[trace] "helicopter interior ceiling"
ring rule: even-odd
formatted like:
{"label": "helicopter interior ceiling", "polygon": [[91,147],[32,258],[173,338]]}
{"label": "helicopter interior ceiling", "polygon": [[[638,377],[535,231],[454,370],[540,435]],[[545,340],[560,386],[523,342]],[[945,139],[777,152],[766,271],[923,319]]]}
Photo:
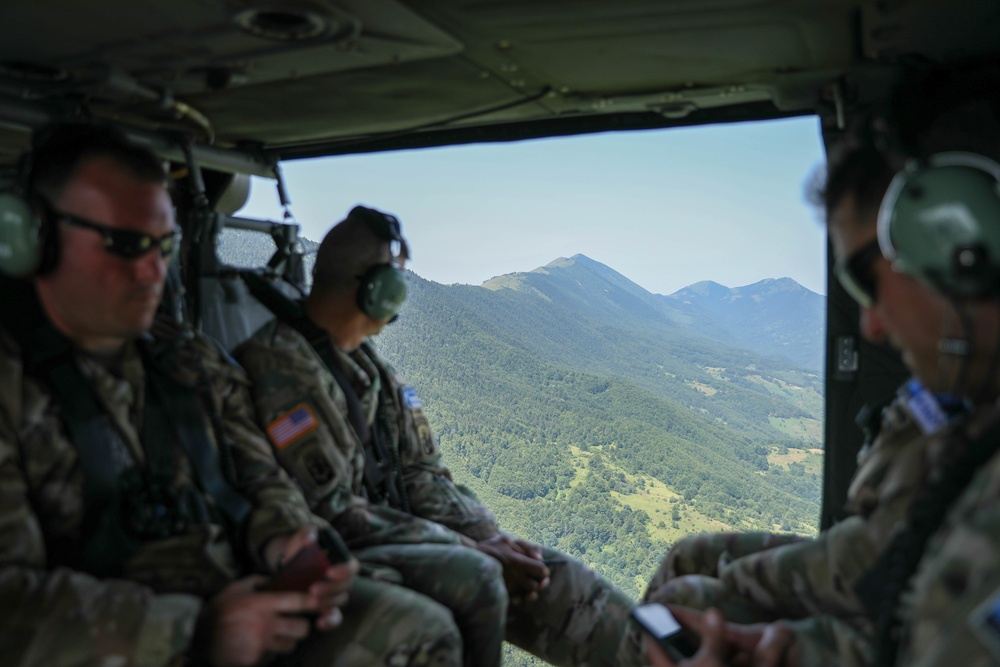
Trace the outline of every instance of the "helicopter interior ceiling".
{"label": "helicopter interior ceiling", "polygon": [[7,0],[0,13],[0,161],[10,164],[26,145],[29,130],[53,119],[97,117],[159,136],[184,136],[222,156],[237,151],[265,165],[278,159],[609,130],[771,118],[817,112],[841,121],[844,108],[884,88],[883,71],[908,57],[939,62],[996,51],[1000,42],[1000,3],[991,1],[705,0],[290,0],[269,3],[254,0]]}

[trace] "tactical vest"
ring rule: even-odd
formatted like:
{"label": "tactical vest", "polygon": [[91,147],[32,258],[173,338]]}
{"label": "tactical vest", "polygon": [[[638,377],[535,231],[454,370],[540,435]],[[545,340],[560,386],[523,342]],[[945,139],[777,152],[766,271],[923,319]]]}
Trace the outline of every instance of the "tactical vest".
{"label": "tactical vest", "polygon": [[[179,385],[159,363],[152,345],[140,340],[145,380],[145,406],[140,437],[146,465],[134,464],[117,474],[109,465],[113,446],[121,437],[95,390],[76,363],[73,345],[46,319],[31,285],[3,278],[4,297],[0,312],[0,322],[20,346],[24,374],[44,386],[61,410],[63,426],[78,455],[78,464],[83,474],[83,515],[77,543],[48,545],[51,565],[62,565],[103,577],[120,575],[124,565],[143,543],[178,535],[199,524],[215,523],[226,527],[234,546],[243,544],[242,528],[252,505],[233,489],[220,467],[218,455],[204,427],[205,407],[192,389]],[[174,475],[181,455],[188,457],[195,482],[179,488],[174,484]],[[224,446],[221,432],[215,433],[221,450]]]}
{"label": "tactical vest", "polygon": [[[374,429],[369,426],[357,392],[338,364],[329,334],[309,319],[301,303],[288,298],[263,277],[253,272],[240,272],[252,295],[273,313],[278,320],[293,328],[305,338],[323,362],[344,394],[348,410],[348,420],[363,446],[365,463],[363,479],[366,494],[372,502],[386,502],[391,506],[409,513],[409,504],[402,478],[402,467],[396,447],[387,446],[391,431],[382,410],[378,410]],[[392,400],[390,380],[377,363],[381,377],[379,403],[386,406]],[[361,350],[371,358],[372,351],[364,343]]]}

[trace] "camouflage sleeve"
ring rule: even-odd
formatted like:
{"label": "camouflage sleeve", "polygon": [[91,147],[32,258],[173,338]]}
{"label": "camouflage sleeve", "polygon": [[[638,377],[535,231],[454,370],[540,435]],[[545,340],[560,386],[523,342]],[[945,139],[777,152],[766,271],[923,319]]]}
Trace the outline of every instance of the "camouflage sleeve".
{"label": "camouflage sleeve", "polygon": [[23,419],[38,417],[38,401],[25,400],[18,363],[0,350],[0,525],[0,657],[0,665],[125,664],[148,667],[181,663],[200,609],[200,600],[188,595],[156,595],[144,586],[121,580],[102,580],[63,568],[50,569],[40,521],[33,510],[24,465],[20,455],[18,428]]}
{"label": "camouflage sleeve", "polygon": [[360,497],[355,497],[351,506],[331,520],[331,524],[344,538],[351,550],[381,545],[431,544],[464,544],[471,547],[474,543],[468,538],[442,525],[387,506],[372,504]]}
{"label": "camouflage sleeve", "polygon": [[686,537],[673,544],[650,583],[649,588],[654,589],[669,580],[681,576],[694,574],[718,577],[720,570],[737,558],[767,550],[790,543],[800,542],[807,538],[789,533],[705,533]]}
{"label": "camouflage sleeve", "polygon": [[868,569],[877,556],[881,546],[872,539],[870,527],[861,517],[850,517],[819,534],[817,538],[785,545],[739,558],[721,568],[720,576],[726,588],[780,618],[798,618],[817,613],[828,613],[838,615],[856,615],[861,613],[861,606],[852,589],[853,582]]}
{"label": "camouflage sleeve", "polygon": [[256,422],[267,432],[271,447],[281,465],[301,487],[310,506],[327,520],[336,517],[351,505],[355,478],[352,450],[347,441],[349,434],[342,430],[350,428],[332,399],[332,377],[307,342],[294,330],[272,321],[234,351],[236,359],[249,376]]}
{"label": "camouflage sleeve", "polygon": [[374,506],[356,494],[364,464],[359,443],[346,418],[346,404],[341,410],[334,397],[343,395],[321,360],[298,333],[286,326],[272,321],[236,350],[236,355],[252,382],[250,389],[257,424],[268,433],[267,446],[287,473],[295,480],[313,512],[329,522],[342,536],[350,548],[355,549],[375,544],[394,543],[456,543],[464,538],[441,526],[385,507]]}
{"label": "camouflage sleeve", "polygon": [[443,462],[440,450],[415,390],[401,382],[389,367],[388,372],[394,379],[392,390],[401,416],[400,454],[405,486],[412,512],[426,519],[441,524],[478,542],[499,534],[494,514],[467,488],[454,482],[450,472]]}
{"label": "camouflage sleeve", "polygon": [[873,662],[870,637],[867,633],[841,619],[826,615],[817,615],[805,619],[781,622],[792,630],[795,638],[795,647],[798,654],[798,664],[813,667],[869,667]]}
{"label": "camouflage sleeve", "polygon": [[258,568],[267,569],[262,557],[263,549],[270,539],[306,526],[323,522],[312,514],[301,491],[282,469],[276,460],[267,437],[256,423],[248,378],[241,368],[229,356],[219,352],[207,340],[204,345],[213,349],[203,349],[203,377],[210,380],[220,418],[222,431],[228,447],[224,454],[230,457],[235,476],[241,491],[252,503],[253,509],[247,523],[247,544],[250,554],[257,559]]}

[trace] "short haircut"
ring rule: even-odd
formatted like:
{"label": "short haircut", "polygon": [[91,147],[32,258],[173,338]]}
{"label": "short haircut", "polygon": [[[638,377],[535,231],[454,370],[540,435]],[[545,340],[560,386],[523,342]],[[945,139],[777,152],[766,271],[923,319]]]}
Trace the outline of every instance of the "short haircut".
{"label": "short haircut", "polygon": [[[813,203],[823,208],[827,216],[847,197],[853,195],[856,212],[876,212],[895,171],[909,158],[924,159],[942,151],[966,151],[984,155],[995,160],[1000,159],[1000,59],[990,56],[941,65],[916,66],[905,68],[896,84],[888,107],[875,116],[865,116],[848,132],[844,142],[831,153],[825,177],[815,178],[808,196]],[[862,224],[869,222],[872,216],[852,216]]]}
{"label": "short haircut", "polygon": [[112,127],[88,124],[60,124],[38,130],[35,134],[31,157],[31,166],[28,176],[28,191],[41,195],[51,201],[57,199],[66,185],[85,161],[103,158],[113,161],[138,181],[166,184],[167,177],[163,162],[150,149],[132,144],[123,133]]}
{"label": "short haircut", "polygon": [[344,220],[333,227],[326,235],[319,246],[313,271],[313,291],[329,294],[337,294],[356,289],[358,279],[373,266],[389,263],[393,259],[389,242],[377,234],[366,219],[353,211]]}
{"label": "short haircut", "polygon": [[[894,175],[894,171],[886,157],[873,143],[864,142],[843,148],[840,152],[835,152],[828,161],[825,177],[817,179],[809,196],[813,203],[822,206],[828,220],[831,213],[849,197],[853,195],[856,212],[876,212]],[[851,216],[858,221],[863,222],[873,219],[873,216]]]}
{"label": "short haircut", "polygon": [[968,58],[944,64],[929,63],[904,69],[894,89],[888,112],[893,122],[897,142],[906,156],[922,158],[941,151],[967,151],[982,154],[996,160],[1000,155],[1000,57],[991,55]]}

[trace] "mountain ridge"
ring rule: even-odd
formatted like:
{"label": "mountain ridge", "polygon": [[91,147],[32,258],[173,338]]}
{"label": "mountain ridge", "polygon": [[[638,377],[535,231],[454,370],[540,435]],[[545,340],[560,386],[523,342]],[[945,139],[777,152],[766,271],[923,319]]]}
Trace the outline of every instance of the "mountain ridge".
{"label": "mountain ridge", "polygon": [[[669,295],[651,293],[613,269],[583,254],[560,258],[528,272],[516,272],[495,277],[483,282],[480,286],[495,292],[506,289],[534,294],[552,302],[580,300],[578,292],[587,294],[586,310],[604,317],[616,317],[625,313],[662,326],[679,326],[728,344],[735,344],[758,353],[785,358],[813,372],[821,373],[824,359],[823,337],[825,298],[787,277],[764,279],[749,285],[731,288],[710,280],[696,282]],[[608,298],[612,290],[616,290],[618,295]]]}

